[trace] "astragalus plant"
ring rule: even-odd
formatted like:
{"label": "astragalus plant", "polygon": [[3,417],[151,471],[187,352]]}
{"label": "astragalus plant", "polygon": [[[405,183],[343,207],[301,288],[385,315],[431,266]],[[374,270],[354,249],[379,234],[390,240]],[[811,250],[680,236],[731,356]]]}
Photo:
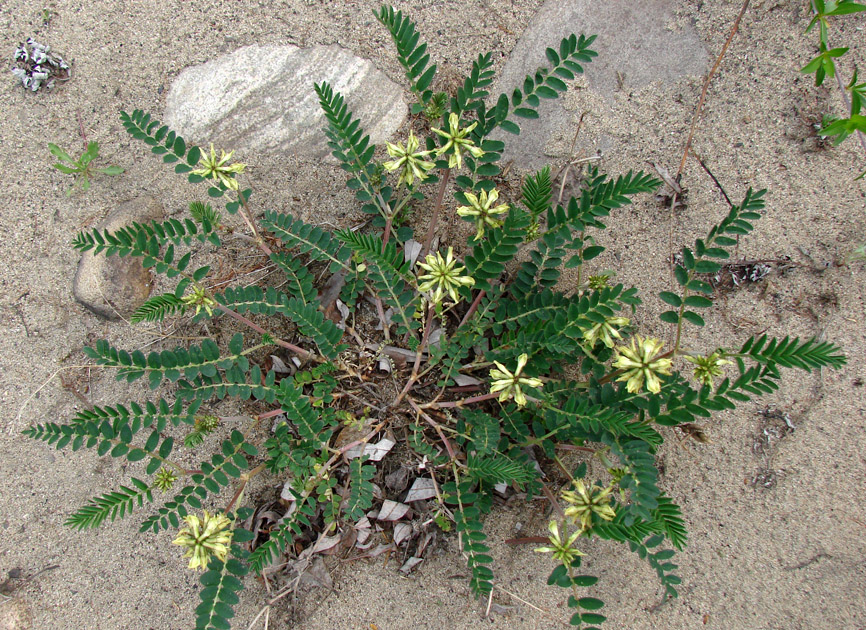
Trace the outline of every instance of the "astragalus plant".
{"label": "astragalus plant", "polygon": [[[577,195],[555,204],[548,167],[527,177],[518,194],[507,194],[498,163],[506,142],[491,137],[496,131],[519,134],[518,120],[536,118],[540,100],[556,98],[594,56],[591,37],[570,36],[546,51],[547,63],[511,93],[490,98],[492,56],[480,55],[454,95],[433,92],[435,70],[412,22],[387,6],[376,17],[391,32],[416,101],[411,131],[382,150],[374,147],[340,95],[325,83],[314,87],[325,115],[330,148],[349,178],[347,184],[371,220],[364,228],[330,231],[287,214],[254,208],[251,190],[238,184],[244,168],[230,153],[199,150],[142,111],[121,115],[126,130],[193,183],[207,183],[211,199],[230,198],[224,209],[243,218],[250,239],[281,275],[266,286],[210,288],[211,267],[193,264],[193,257],[218,253],[225,229],[220,211],[199,199],[190,205],[190,218],[132,225],[115,232],[87,230],[74,239],[76,249],[133,258],[178,282],[174,290],[148,299],[133,319],[149,323],[185,316],[220,339],[158,352],[125,351],[102,340],[84,351],[95,363],[129,381],[144,378],[165,396],[80,411],[68,424],[45,423],[25,433],[59,447],[94,448],[98,455],[128,459],[131,476],[118,489],[96,497],[69,517],[68,525],[85,530],[150,507],[140,531],[174,530],[191,568],[204,570],[196,628],[227,628],[244,579],[317,540],[349,533],[374,519],[387,528],[404,495],[380,481],[389,457],[396,457],[429,490],[428,501],[411,503],[419,528],[456,529],[475,594],[488,594],[496,580],[482,523],[496,493],[546,498],[553,506],[547,541],[532,547],[552,554],[555,566],[548,582],[568,589],[573,626],[599,625],[601,601],[583,593],[597,578],[579,573],[584,539],[595,536],[622,542],[647,561],[672,596],[679,581],[671,557],[687,543],[680,507],[660,488],[654,455],[668,431],[776,389],[782,368],[839,367],[845,360],[832,343],[757,337],[728,348],[700,348],[700,336],[686,344],[687,327],[700,327],[714,292],[702,275],[715,273],[738,237],[750,233],[764,206],[764,193],[750,191],[705,237],[684,248],[674,271],[678,289],[657,296],[672,307],[660,317],[673,328],[673,343],[665,343],[634,328],[630,316],[641,304],[637,288],[627,288],[593,267],[608,215],[660,183],[640,171],[612,178],[590,169]],[[268,533],[253,532],[248,480],[266,474],[287,498],[285,512]],[[445,212],[465,220],[465,240],[433,243]],[[248,416],[221,419],[209,405],[227,396],[245,401]],[[414,241],[407,217],[422,227],[423,235]],[[600,462],[597,479],[588,478],[589,461]],[[430,123],[420,116],[440,108],[441,118]]]}

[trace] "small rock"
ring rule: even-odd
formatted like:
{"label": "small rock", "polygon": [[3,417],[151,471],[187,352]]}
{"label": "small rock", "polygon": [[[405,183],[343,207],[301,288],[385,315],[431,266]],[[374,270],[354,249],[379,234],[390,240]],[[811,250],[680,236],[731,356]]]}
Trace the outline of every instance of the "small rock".
{"label": "small rock", "polygon": [[[143,268],[139,258],[98,255],[94,256],[92,252],[84,252],[78,266],[73,285],[73,293],[76,300],[94,313],[108,320],[118,320],[122,317],[127,318],[149,297],[152,286],[152,276],[150,271]],[[151,197],[141,197],[123,203],[96,227],[100,230],[115,231],[134,222],[142,223],[162,219],[163,207]]]}
{"label": "small rock", "polygon": [[33,621],[30,609],[26,602],[18,597],[14,597],[2,603],[0,607],[0,630],[31,630]]}
{"label": "small rock", "polygon": [[[656,81],[670,83],[683,76],[701,76],[707,68],[708,55],[696,30],[690,24],[674,31],[669,27],[674,20],[675,3],[670,0],[611,0],[601,3],[591,0],[547,0],[535,16],[511,53],[491,94],[495,97],[501,92],[510,95],[515,87],[522,86],[524,77],[541,66],[549,66],[544,53],[548,46],[558,51],[561,39],[571,34],[598,35],[590,47],[599,54],[589,63],[583,63],[587,89],[599,95],[610,105],[617,90],[636,90]],[[512,159],[525,168],[538,168],[547,163],[543,150],[550,138],[561,136],[571,138],[574,134],[574,114],[564,111],[561,98],[542,102],[539,108],[540,120],[515,119],[521,127],[521,135],[499,134],[506,142],[507,147],[504,159]]]}
{"label": "small rock", "polygon": [[371,138],[371,143],[380,143],[389,138],[402,123],[407,113],[402,87],[391,81],[368,61],[357,57],[337,45],[302,48],[290,45],[254,45],[241,48],[232,53],[182,71],[172,85],[167,97],[165,122],[188,141],[201,144],[212,142],[227,150],[266,154],[287,153],[319,159],[330,154],[322,128],[326,125],[313,85],[325,81],[345,97],[349,107]]}

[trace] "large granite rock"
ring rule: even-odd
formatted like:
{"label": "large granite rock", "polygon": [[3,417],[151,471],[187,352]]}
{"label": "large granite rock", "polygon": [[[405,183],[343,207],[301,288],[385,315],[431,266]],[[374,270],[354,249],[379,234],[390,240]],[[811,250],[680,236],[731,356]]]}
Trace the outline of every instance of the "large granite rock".
{"label": "large granite rock", "polygon": [[174,82],[168,94],[165,118],[166,123],[188,140],[200,144],[211,142],[227,150],[235,149],[266,154],[287,153],[319,158],[330,154],[322,129],[326,124],[312,85],[325,81],[346,97],[347,103],[375,144],[389,138],[405,119],[408,108],[402,97],[403,90],[368,62],[335,45],[302,49],[291,45],[252,45],[203,64],[185,69]]}
{"label": "large granite rock", "polygon": [[[96,314],[108,320],[117,320],[129,317],[150,295],[153,279],[150,271],[142,267],[140,258],[97,255],[85,251],[80,259],[73,285],[73,293],[76,300]],[[152,220],[159,220],[165,215],[162,207],[153,197],[141,197],[123,203],[96,227],[100,230],[115,231],[134,222],[146,223]]]}
{"label": "large granite rock", "polygon": [[[592,62],[584,65],[587,88],[601,96],[603,102],[612,106],[615,92],[621,87],[627,91],[637,90],[653,82],[672,82],[683,76],[704,74],[707,67],[708,55],[696,31],[690,24],[676,27],[672,0],[610,0],[599,2],[592,0],[548,0],[533,19],[512,52],[492,93],[505,92],[510,95],[513,89],[521,85],[526,75],[547,64],[544,51],[548,46],[558,50],[559,41],[572,33],[598,36],[590,48],[600,53]],[[520,135],[503,134],[508,150],[505,156],[528,168],[538,168],[547,162],[542,151],[550,138],[563,135],[571,137],[575,126],[574,114],[563,110],[561,98],[553,101],[542,100],[538,120],[516,120],[522,126]]]}

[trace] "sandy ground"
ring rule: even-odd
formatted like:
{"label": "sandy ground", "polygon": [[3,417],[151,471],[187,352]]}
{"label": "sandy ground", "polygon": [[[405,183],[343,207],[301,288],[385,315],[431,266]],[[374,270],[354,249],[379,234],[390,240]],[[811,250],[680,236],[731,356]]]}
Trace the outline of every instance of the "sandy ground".
{"label": "sandy ground", "polygon": [[[863,265],[825,268],[866,236],[866,182],[852,182],[865,160],[853,139],[838,148],[818,148],[810,127],[827,110],[839,113],[838,93],[814,86],[795,72],[813,53],[813,38],[802,36],[808,15],[803,1],[767,0],[753,3],[710,91],[694,147],[735,200],[750,186],[769,189],[767,214],[755,235],[741,241],[738,255],[749,260],[791,257],[799,266],[725,295],[694,344],[706,350],[765,331],[775,335],[820,335],[841,345],[850,359],[847,368],[808,376],[791,372],[778,393],[707,422],[711,444],[679,443],[675,432],[661,453],[664,487],[682,505],[691,536],[687,550],[680,555],[681,598],[664,604],[652,569],[618,546],[588,543],[589,568],[601,578],[595,594],[607,602],[608,629],[732,628],[737,630],[866,629],[866,423]],[[80,535],[61,525],[70,511],[125,479],[125,465],[84,452],[61,452],[16,434],[30,423],[69,418],[82,402],[56,378],[22,406],[59,367],[84,363],[81,346],[103,336],[129,349],[153,342],[152,332],[99,319],[74,302],[71,287],[78,255],[67,245],[74,232],[99,220],[124,199],[148,193],[164,202],[168,214],[181,211],[192,192],[121,131],[118,109],[145,108],[159,117],[170,82],[183,68],[251,43],[341,44],[399,80],[402,73],[371,13],[374,3],[279,2],[115,2],[49,1],[50,23],[43,25],[40,4],[9,0],[0,9],[0,47],[9,57],[19,41],[31,34],[75,61],[75,78],[53,93],[27,94],[7,74],[0,88],[0,169],[4,175],[4,201],[0,209],[0,402],[7,431],[0,431],[0,583],[12,569],[22,570],[0,605],[0,629],[174,629],[191,628],[198,584],[170,543],[171,533],[138,537],[136,519]],[[335,591],[280,601],[271,617],[270,628],[563,628],[568,617],[560,591],[543,585],[551,566],[547,558],[502,543],[519,529],[525,536],[544,533],[543,505],[503,507],[487,520],[500,587],[493,600],[509,612],[484,618],[486,602],[473,601],[452,539],[408,578],[398,574],[396,562],[331,563]],[[584,146],[606,145],[602,169],[615,173],[657,162],[675,172],[702,78],[688,77],[631,91],[626,82],[611,103],[579,89],[566,102],[575,115],[591,111],[581,135]],[[689,207],[673,217],[649,198],[617,214],[604,238],[609,249],[598,268],[614,268],[626,284],[639,282],[646,298],[667,286],[669,246],[690,242],[727,212],[715,186],[693,160],[683,176],[689,191]],[[471,3],[400,3],[418,23],[436,59],[463,73],[477,53],[492,49],[500,66],[540,4],[529,0],[473,2],[468,23],[458,13]],[[287,210],[344,224],[358,215],[334,168],[285,158],[264,163],[245,155],[260,208]],[[107,160],[128,169],[122,177],[97,180],[89,194],[64,197],[69,180],[51,168],[46,142],[79,147],[79,113],[87,138],[99,140]],[[720,49],[740,2],[675,1],[672,31],[692,22],[711,56]],[[64,377],[97,404],[142,398],[142,388],[122,386],[96,371],[68,370]],[[852,45],[851,58],[866,61],[865,19],[854,17],[833,34],[835,45]],[[759,444],[769,404],[797,427],[762,453]],[[267,596],[257,583],[249,582],[234,627],[246,628]],[[662,305],[651,297],[636,319],[637,327],[665,333],[656,316]],[[559,165],[571,139],[552,139],[548,151]]]}

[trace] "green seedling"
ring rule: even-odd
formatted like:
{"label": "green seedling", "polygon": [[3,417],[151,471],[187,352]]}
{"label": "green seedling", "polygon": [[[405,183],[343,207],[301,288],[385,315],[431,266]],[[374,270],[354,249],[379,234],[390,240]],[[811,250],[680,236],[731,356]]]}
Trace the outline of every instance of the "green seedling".
{"label": "green seedling", "polygon": [[109,175],[118,175],[124,172],[124,169],[118,166],[111,166],[100,168],[93,167],[92,162],[99,157],[99,150],[98,143],[94,141],[88,143],[86,149],[78,159],[74,159],[63,149],[52,143],[48,145],[50,153],[61,162],[53,164],[54,168],[66,174],[70,174],[75,176],[74,182],[67,192],[67,196],[71,196],[77,184],[82,191],[87,191],[90,187],[90,181],[94,173]]}

